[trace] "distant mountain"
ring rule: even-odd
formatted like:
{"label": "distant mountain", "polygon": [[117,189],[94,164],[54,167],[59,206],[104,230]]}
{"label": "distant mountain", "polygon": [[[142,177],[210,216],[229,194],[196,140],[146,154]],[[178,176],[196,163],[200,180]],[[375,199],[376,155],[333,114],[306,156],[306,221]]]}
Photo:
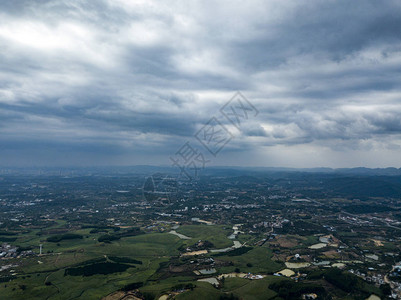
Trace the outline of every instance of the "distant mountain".
{"label": "distant mountain", "polygon": [[377,168],[373,169],[361,167],[357,168],[348,168],[350,169],[345,168],[339,169],[335,169],[335,172],[344,174],[348,174],[369,175],[373,175],[392,176],[396,176],[401,175],[401,168],[399,169],[393,167],[385,168]]}
{"label": "distant mountain", "polygon": [[356,197],[397,197],[397,198],[401,196],[401,184],[400,180],[394,181],[390,178],[386,176],[365,176],[361,177],[357,176],[348,176],[346,177],[339,175],[341,177],[337,177],[324,180],[323,184],[326,189],[334,193],[339,195],[346,196],[352,195]]}
{"label": "distant mountain", "polygon": [[[199,175],[212,176],[229,176],[254,175],[264,173],[314,173],[339,174],[361,176],[401,176],[401,168],[398,169],[393,167],[385,168],[367,168],[363,167],[351,168],[330,168],[326,167],[314,168],[297,168],[275,167],[251,167],[229,166],[206,166],[204,170],[199,170]],[[87,175],[102,174],[150,174],[158,172],[176,174],[180,172],[179,167],[169,166],[136,165],[132,166],[112,166],[90,167],[51,167],[9,168],[0,168],[0,174],[23,174],[44,175],[83,174]]]}
{"label": "distant mountain", "polygon": [[296,168],[274,167],[210,167],[205,171],[209,173],[215,172],[227,174],[230,171],[236,174],[241,171],[246,173],[253,172],[261,173],[259,172],[274,173],[278,172],[283,173],[299,172],[312,173],[342,174],[354,175],[369,176],[401,176],[401,168],[398,169],[393,167],[383,168],[367,168],[363,167],[349,168],[330,168],[326,167],[314,168]]}

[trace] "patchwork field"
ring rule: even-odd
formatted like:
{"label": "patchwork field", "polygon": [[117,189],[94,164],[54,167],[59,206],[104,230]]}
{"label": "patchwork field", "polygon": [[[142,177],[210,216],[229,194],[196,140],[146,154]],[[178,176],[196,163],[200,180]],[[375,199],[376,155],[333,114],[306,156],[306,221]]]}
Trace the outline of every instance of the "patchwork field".
{"label": "patchwork field", "polygon": [[[19,258],[1,259],[1,267],[13,262],[18,262],[8,272],[8,276],[1,274],[0,299],[101,299],[109,295],[109,299],[119,299],[127,295],[138,295],[144,299],[166,299],[170,297],[177,299],[272,299],[278,296],[281,286],[273,285],[289,279],[271,275],[285,268],[284,262],[277,261],[277,257],[273,255],[274,247],[299,249],[306,248],[318,240],[315,236],[300,237],[293,235],[281,236],[269,243],[260,244],[249,240],[257,240],[261,237],[243,237],[243,243],[236,242],[239,248],[233,248],[233,240],[228,238],[232,232],[231,226],[213,225],[183,225],[175,230],[191,239],[184,239],[169,233],[169,228],[163,232],[146,232],[138,228],[95,228],[69,229],[61,220],[45,230],[26,230],[6,235],[13,238],[15,244],[26,249],[32,249],[36,254]],[[263,274],[256,280],[234,277],[240,274],[242,278],[254,274]],[[306,287],[305,291],[314,291],[318,285],[314,284]],[[43,245],[43,255],[37,255],[39,243]],[[211,282],[198,281],[205,278]],[[323,254],[333,255],[333,251]],[[223,250],[215,253],[210,250]],[[296,288],[294,293],[300,293]],[[194,255],[183,255],[189,253]]]}

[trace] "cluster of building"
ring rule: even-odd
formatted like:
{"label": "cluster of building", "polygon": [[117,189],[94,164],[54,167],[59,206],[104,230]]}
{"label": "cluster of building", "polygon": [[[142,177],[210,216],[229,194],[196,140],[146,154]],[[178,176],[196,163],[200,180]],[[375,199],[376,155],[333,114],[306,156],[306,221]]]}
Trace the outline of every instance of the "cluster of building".
{"label": "cluster of building", "polygon": [[375,283],[378,285],[385,284],[384,277],[382,274],[373,275],[369,276],[369,275],[364,273],[357,270],[356,271],[352,269],[348,271],[362,278],[368,282]]}
{"label": "cluster of building", "polygon": [[3,243],[0,248],[0,257],[3,258],[15,258],[18,256],[17,252],[18,248],[7,243]]}
{"label": "cluster of building", "polygon": [[352,225],[365,226],[373,226],[373,222],[365,220],[363,220],[357,217],[353,216],[340,215],[339,214],[338,219],[343,221],[347,223]]}
{"label": "cluster of building", "polygon": [[288,219],[283,218],[280,216],[272,216],[272,220],[270,221],[262,221],[253,225],[253,229],[255,229],[259,227],[270,228],[282,228],[283,226],[283,224],[290,222]]}
{"label": "cluster of building", "polygon": [[265,277],[262,275],[257,275],[249,273],[245,275],[244,276],[243,278],[249,279],[251,280],[255,280],[262,279]]}
{"label": "cluster of building", "polygon": [[28,250],[19,252],[18,249],[18,247],[14,246],[11,245],[7,243],[3,243],[0,247],[0,258],[17,258],[17,257],[33,255],[34,254],[32,250]]}

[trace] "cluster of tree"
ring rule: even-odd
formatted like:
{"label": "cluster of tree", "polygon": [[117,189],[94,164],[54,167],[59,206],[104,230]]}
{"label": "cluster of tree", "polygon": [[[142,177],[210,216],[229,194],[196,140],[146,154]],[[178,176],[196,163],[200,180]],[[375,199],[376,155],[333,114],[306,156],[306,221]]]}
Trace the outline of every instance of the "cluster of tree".
{"label": "cluster of tree", "polygon": [[142,264],[142,261],[137,260],[127,257],[108,256],[108,258],[114,262],[119,263],[125,263],[138,264]]}
{"label": "cluster of tree", "polygon": [[121,230],[120,229],[120,227],[113,226],[107,225],[97,225],[93,224],[87,225],[83,224],[85,225],[81,225],[82,230],[83,229],[90,228],[102,230],[102,229],[107,230],[107,229],[111,229],[115,231]]}
{"label": "cluster of tree", "polygon": [[17,254],[19,254],[23,251],[28,251],[33,249],[33,247],[31,246],[26,246],[20,247],[22,246],[17,246]]}
{"label": "cluster of tree", "polygon": [[67,268],[65,271],[64,276],[68,275],[73,276],[90,276],[98,274],[105,275],[119,272],[123,272],[127,270],[128,268],[132,268],[133,266],[125,264],[106,262],[102,262],[100,263],[96,263],[74,268]]}
{"label": "cluster of tree", "polygon": [[126,285],[122,288],[120,290],[125,292],[137,289],[143,286],[143,282],[136,282]]}
{"label": "cluster of tree", "polygon": [[178,248],[179,251],[184,252],[186,251],[186,248],[189,248],[193,250],[193,251],[198,250],[209,249],[214,248],[214,244],[212,242],[205,240],[206,241],[201,241],[194,244],[190,246],[183,244]]}
{"label": "cluster of tree", "polygon": [[18,234],[18,232],[14,232],[3,230],[1,230],[0,233],[0,242],[13,242],[18,238],[14,236]]}
{"label": "cluster of tree", "polygon": [[196,287],[195,285],[191,283],[186,283],[188,284],[178,284],[172,287],[172,291],[191,290],[192,290]]}
{"label": "cluster of tree", "polygon": [[0,277],[0,283],[7,282],[8,282],[18,277],[11,275],[6,275],[8,276],[4,276]]}
{"label": "cluster of tree", "polygon": [[95,228],[89,231],[91,232],[88,233],[93,234],[104,232],[102,233],[108,233],[108,230],[106,229],[99,228]]}
{"label": "cluster of tree", "polygon": [[105,234],[107,235],[103,235],[98,238],[98,240],[99,242],[110,243],[113,241],[118,240],[121,238],[115,235]]}
{"label": "cluster of tree", "polygon": [[350,273],[344,272],[336,268],[331,268],[324,273],[324,276],[325,280],[337,287],[343,290],[343,291],[350,292],[357,290],[359,288],[358,284],[359,284],[358,278],[354,275]]}
{"label": "cluster of tree", "polygon": [[[331,269],[315,271],[309,274],[308,277],[310,279],[317,279],[322,278],[334,286],[344,291],[344,292],[351,293],[355,296],[362,298],[366,298],[372,293],[371,286],[368,288],[366,283],[360,278],[353,274],[341,270],[336,268],[329,268]],[[384,293],[379,288],[375,288],[375,294],[381,295]],[[385,289],[385,287],[382,288]]]}
{"label": "cluster of tree", "polygon": [[96,258],[84,261],[70,266],[71,267],[83,266],[86,265],[96,263],[102,262],[106,262],[108,260],[104,257],[100,257]]}
{"label": "cluster of tree", "polygon": [[2,230],[0,232],[1,237],[2,236],[11,236],[19,234],[17,233],[19,232],[14,232]]}
{"label": "cluster of tree", "polygon": [[0,236],[0,242],[12,242],[16,241],[17,237],[10,237]]}
{"label": "cluster of tree", "polygon": [[394,209],[390,207],[382,205],[375,205],[371,204],[371,205],[366,204],[362,205],[356,204],[352,204],[354,205],[349,205],[344,207],[343,209],[348,212],[350,213],[357,214],[376,213],[391,211],[394,211]]}
{"label": "cluster of tree", "polygon": [[390,277],[390,279],[394,281],[401,282],[401,269],[398,268],[396,269],[391,273],[389,277]]}
{"label": "cluster of tree", "polygon": [[239,298],[233,294],[232,293],[230,294],[225,294],[220,296],[219,299],[220,300],[239,300]]}
{"label": "cluster of tree", "polygon": [[302,283],[298,283],[288,280],[284,280],[276,282],[269,285],[269,289],[273,290],[273,291],[277,292],[278,296],[284,299],[299,299],[303,294],[310,293],[314,293],[318,295],[319,299],[325,299],[327,296],[325,289],[319,285],[308,283],[309,284]]}
{"label": "cluster of tree", "polygon": [[68,234],[59,235],[55,235],[47,238],[48,243],[49,242],[52,242],[57,243],[63,240],[79,239],[83,239],[83,236],[79,234],[78,234],[66,233]]}
{"label": "cluster of tree", "polygon": [[380,285],[380,289],[384,296],[385,295],[391,295],[392,291],[391,286],[387,283],[382,284]]}
{"label": "cluster of tree", "polygon": [[254,248],[250,247],[242,247],[240,248],[234,249],[230,251],[226,252],[221,252],[214,255],[215,256],[239,256],[246,253]]}
{"label": "cluster of tree", "polygon": [[141,231],[140,228],[135,227],[121,233],[109,234],[103,235],[98,238],[98,241],[101,242],[109,243],[112,241],[118,240],[124,237],[136,236],[137,235],[143,234],[145,233]]}

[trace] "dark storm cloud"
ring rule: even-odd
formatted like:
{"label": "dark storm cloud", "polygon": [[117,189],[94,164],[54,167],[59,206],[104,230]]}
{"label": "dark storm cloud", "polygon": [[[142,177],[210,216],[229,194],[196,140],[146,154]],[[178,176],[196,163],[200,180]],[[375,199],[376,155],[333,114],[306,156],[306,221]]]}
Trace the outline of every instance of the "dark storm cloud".
{"label": "dark storm cloud", "polygon": [[196,131],[213,116],[219,116],[219,109],[237,90],[241,90],[260,111],[258,117],[247,122],[225,148],[225,153],[244,153],[243,163],[247,164],[249,151],[277,151],[276,157],[293,153],[295,162],[299,148],[317,151],[325,147],[347,156],[349,149],[374,152],[380,149],[396,149],[401,143],[400,104],[401,88],[401,5],[396,1],[276,1],[162,2],[86,1],[9,1],[0,3],[0,139],[3,161],[12,156],[15,161],[45,160],[40,150],[57,161],[57,153],[70,153],[68,162],[73,163],[74,153],[89,160],[95,156],[104,162],[133,163],[132,157],[158,157],[148,163],[163,163],[184,142],[191,139]]}
{"label": "dark storm cloud", "polygon": [[399,42],[401,38],[401,32],[397,29],[401,27],[400,10],[400,4],[394,1],[390,1],[380,4],[376,1],[353,2],[345,1],[319,1],[305,2],[301,1],[299,5],[287,10],[287,15],[273,24],[261,21],[253,28],[256,32],[260,32],[255,39],[245,39],[229,45],[229,50],[236,59],[236,62],[248,69],[253,68],[259,70],[287,63],[292,57],[305,54],[314,56],[318,59],[323,56],[336,61],[340,61],[352,54],[370,46],[376,47]]}

